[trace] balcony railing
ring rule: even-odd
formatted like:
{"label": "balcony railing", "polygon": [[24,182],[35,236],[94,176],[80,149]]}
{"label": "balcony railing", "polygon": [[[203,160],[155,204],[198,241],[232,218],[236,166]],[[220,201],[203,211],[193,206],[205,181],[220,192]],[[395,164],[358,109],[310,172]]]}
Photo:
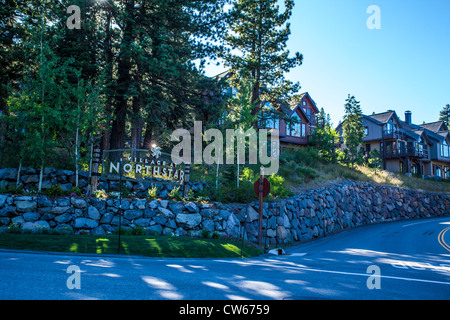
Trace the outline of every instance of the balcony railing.
{"label": "balcony railing", "polygon": [[417,145],[400,148],[402,147],[390,148],[386,148],[385,153],[385,158],[389,158],[406,157],[428,158],[428,151],[427,147],[421,144],[415,144]]}
{"label": "balcony railing", "polygon": [[384,139],[394,139],[407,140],[407,137],[405,132],[400,130],[386,129],[383,130],[383,135]]}

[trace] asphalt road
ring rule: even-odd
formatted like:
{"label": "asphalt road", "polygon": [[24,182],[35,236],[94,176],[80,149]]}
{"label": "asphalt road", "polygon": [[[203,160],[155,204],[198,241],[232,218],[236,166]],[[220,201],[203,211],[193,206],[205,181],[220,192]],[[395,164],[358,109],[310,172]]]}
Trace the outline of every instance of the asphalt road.
{"label": "asphalt road", "polygon": [[343,232],[301,245],[289,247],[286,251],[289,255],[280,256],[268,255],[250,259],[164,259],[122,256],[72,255],[24,252],[0,250],[0,299],[188,299],[192,300],[235,299],[450,299],[450,217],[408,221],[369,226]]}

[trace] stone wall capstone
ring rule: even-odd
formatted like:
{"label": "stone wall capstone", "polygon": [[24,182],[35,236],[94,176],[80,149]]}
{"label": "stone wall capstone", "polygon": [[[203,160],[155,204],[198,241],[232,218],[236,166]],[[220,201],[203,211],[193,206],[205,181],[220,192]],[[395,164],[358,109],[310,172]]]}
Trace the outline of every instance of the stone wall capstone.
{"label": "stone wall capstone", "polygon": [[[63,229],[77,232],[81,230],[100,235],[113,232],[119,226],[119,213],[122,213],[122,227],[129,228],[138,226],[146,229],[147,233],[199,236],[203,229],[223,236],[242,237],[252,242],[257,242],[258,228],[258,203],[238,204],[179,202],[165,200],[109,199],[66,197],[55,199],[44,196],[17,195],[1,194],[0,199],[0,229],[14,223],[25,229],[48,228],[59,230]],[[296,241],[306,241],[343,230],[369,224],[410,219],[444,216],[450,214],[450,194],[424,191],[360,182],[350,182],[323,189],[311,190],[290,198],[264,204],[263,217],[263,233],[266,244],[286,243]]]}

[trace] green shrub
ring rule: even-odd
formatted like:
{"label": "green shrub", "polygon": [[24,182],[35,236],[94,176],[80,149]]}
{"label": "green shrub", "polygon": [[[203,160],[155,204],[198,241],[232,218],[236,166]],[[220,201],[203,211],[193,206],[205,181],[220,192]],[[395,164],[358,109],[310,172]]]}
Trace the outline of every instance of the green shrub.
{"label": "green shrub", "polygon": [[176,201],[182,201],[184,200],[182,196],[180,195],[179,191],[180,187],[176,187],[172,189],[168,195],[169,198]]}
{"label": "green shrub", "polygon": [[206,230],[207,229],[202,229],[201,234],[203,238],[210,238],[210,231]]}
{"label": "green shrub", "polygon": [[219,239],[220,238],[220,234],[216,231],[214,231],[211,236],[212,239]]}
{"label": "green shrub", "polygon": [[24,192],[22,188],[14,184],[15,185],[10,185],[6,188],[0,188],[0,192],[1,194],[5,193],[10,194],[23,194]]}
{"label": "green shrub", "polygon": [[296,174],[308,182],[318,177],[319,176],[316,172],[316,171],[310,168],[302,167],[297,167],[295,170]]}
{"label": "green shrub", "polygon": [[67,195],[73,196],[73,194],[77,195],[78,196],[82,196],[82,191],[79,187],[75,186],[74,185],[71,189],[66,192]]}
{"label": "green shrub", "polygon": [[42,193],[49,196],[62,196],[64,195],[64,191],[62,190],[61,186],[57,185],[53,185],[48,189],[44,190]]}
{"label": "green shrub", "polygon": [[288,197],[293,195],[293,192],[292,192],[283,186],[284,180],[285,179],[281,176],[276,175],[272,175],[268,177],[268,179],[270,183],[270,192],[272,196],[282,198]]}
{"label": "green shrub", "polygon": [[156,186],[154,187],[153,187],[149,189],[148,190],[148,198],[151,200],[158,198],[157,197],[158,188]]}
{"label": "green shrub", "polygon": [[22,229],[20,224],[15,223],[11,223],[8,227],[4,232],[14,234],[18,234],[22,233]]}
{"label": "green shrub", "polygon": [[135,226],[128,230],[127,230],[130,236],[131,235],[139,236],[143,235],[147,235],[146,229],[140,226]]}

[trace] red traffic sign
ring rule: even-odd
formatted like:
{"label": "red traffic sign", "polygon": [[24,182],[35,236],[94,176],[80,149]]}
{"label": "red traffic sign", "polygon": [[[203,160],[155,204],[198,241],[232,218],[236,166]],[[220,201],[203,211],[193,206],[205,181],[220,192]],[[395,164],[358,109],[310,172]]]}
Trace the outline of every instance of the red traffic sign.
{"label": "red traffic sign", "polygon": [[[262,189],[263,197],[266,197],[270,192],[270,185],[269,181],[265,178],[263,180],[263,187]],[[259,178],[254,184],[254,193],[257,195],[255,196],[259,196],[259,191],[261,178]]]}

